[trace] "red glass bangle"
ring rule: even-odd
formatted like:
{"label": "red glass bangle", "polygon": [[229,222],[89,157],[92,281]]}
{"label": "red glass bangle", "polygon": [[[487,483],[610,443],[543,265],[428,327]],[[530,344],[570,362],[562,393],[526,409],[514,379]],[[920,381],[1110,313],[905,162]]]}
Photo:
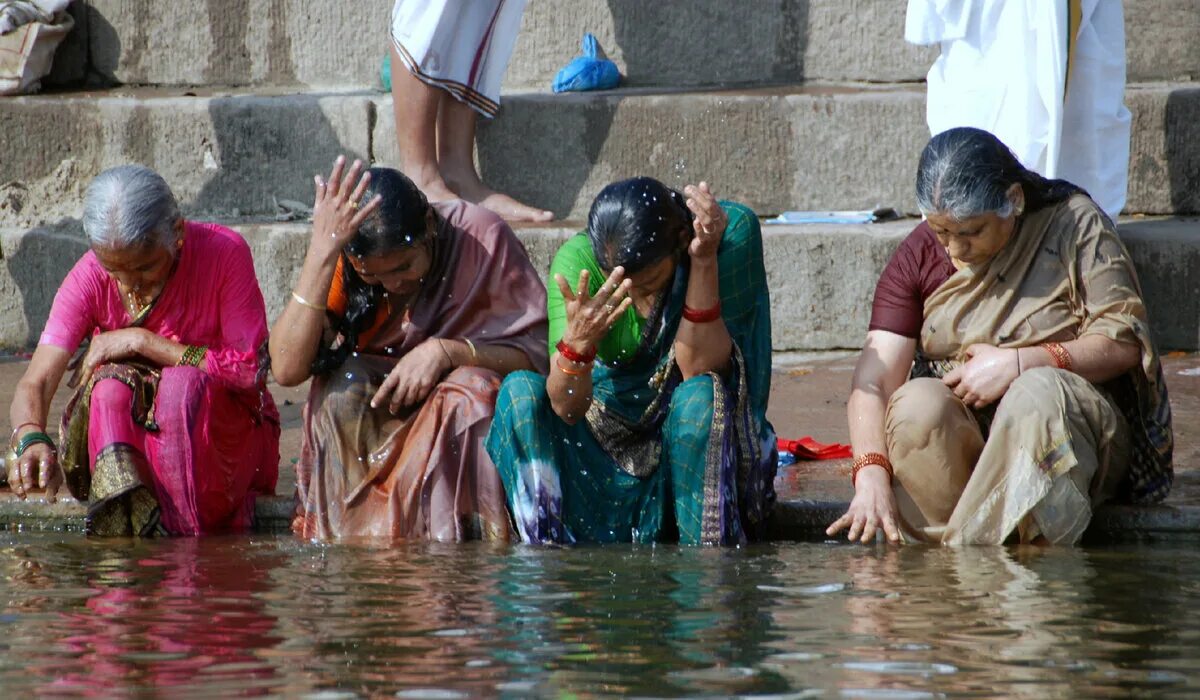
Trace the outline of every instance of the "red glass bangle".
{"label": "red glass bangle", "polygon": [[866,453],[853,460],[852,467],[852,486],[856,486],[856,482],[857,476],[860,470],[868,466],[878,466],[884,469],[888,474],[890,482],[894,477],[894,471],[889,459],[885,455],[878,453]]}
{"label": "red glass bangle", "polygon": [[561,356],[572,362],[580,364],[587,364],[593,362],[596,356],[596,348],[593,346],[587,353],[580,353],[569,346],[561,339],[556,345],[556,349]]}
{"label": "red glass bangle", "polygon": [[1050,354],[1057,368],[1072,372],[1073,366],[1072,359],[1068,351],[1059,343],[1051,342],[1042,345]]}
{"label": "red glass bangle", "polygon": [[721,318],[721,305],[719,301],[715,306],[709,309],[698,310],[685,305],[683,311],[683,318],[690,322],[700,324],[713,322]]}

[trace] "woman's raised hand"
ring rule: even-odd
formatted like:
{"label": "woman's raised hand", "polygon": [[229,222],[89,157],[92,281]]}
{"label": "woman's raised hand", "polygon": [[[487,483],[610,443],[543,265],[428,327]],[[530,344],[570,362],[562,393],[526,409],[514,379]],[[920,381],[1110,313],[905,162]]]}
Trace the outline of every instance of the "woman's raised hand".
{"label": "woman's raised hand", "polygon": [[702,182],[697,186],[689,185],[684,188],[684,194],[688,197],[686,204],[693,214],[694,237],[689,245],[689,254],[694,258],[715,257],[728,222],[728,217],[715,198],[707,182]]}
{"label": "woman's raised hand", "polygon": [[632,283],[624,277],[624,268],[617,266],[593,298],[589,293],[589,271],[581,270],[576,291],[572,291],[565,277],[559,273],[554,276],[564,298],[567,320],[567,327],[563,336],[563,342],[580,353],[588,353],[604,338],[612,327],[633,302],[628,295]]}
{"label": "woman's raised hand", "polygon": [[363,172],[362,160],[355,160],[348,170],[345,169],[345,156],[338,156],[327,182],[320,176],[315,177],[316,189],[313,212],[313,231],[310,247],[326,255],[332,256],[337,255],[356,233],[359,226],[368,215],[380,206],[381,199],[378,195],[364,206],[357,207],[370,181],[370,174]]}

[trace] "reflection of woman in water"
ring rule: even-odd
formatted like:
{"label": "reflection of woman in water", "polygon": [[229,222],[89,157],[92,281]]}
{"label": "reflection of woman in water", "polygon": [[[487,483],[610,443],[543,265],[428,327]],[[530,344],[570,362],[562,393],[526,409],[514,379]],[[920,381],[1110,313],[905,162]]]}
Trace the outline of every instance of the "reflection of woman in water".
{"label": "reflection of woman in water", "polygon": [[[24,671],[37,694],[103,697],[151,692],[172,695],[207,687],[211,693],[267,694],[280,691],[283,668],[259,652],[277,647],[285,641],[266,602],[274,584],[270,571],[285,564],[286,558],[228,540],[188,538],[150,547],[60,545],[19,561],[21,570],[40,567],[54,572],[29,589],[32,594],[41,589],[56,601],[35,617],[15,623],[24,648],[50,651],[52,656],[72,661],[29,664]],[[64,590],[87,591],[86,599],[61,597]],[[9,683],[5,683],[14,698],[26,694]]]}

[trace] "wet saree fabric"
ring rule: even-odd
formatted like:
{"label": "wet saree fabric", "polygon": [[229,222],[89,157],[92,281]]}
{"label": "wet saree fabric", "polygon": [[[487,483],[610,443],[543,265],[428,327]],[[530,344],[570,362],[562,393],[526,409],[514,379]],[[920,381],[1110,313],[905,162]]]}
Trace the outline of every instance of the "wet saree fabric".
{"label": "wet saree fabric", "polygon": [[[382,315],[343,366],[324,376],[314,377],[304,415],[304,444],[298,466],[298,510],[292,529],[307,538],[369,537],[448,540],[509,538],[510,531],[502,484],[482,444],[491,421],[501,377],[496,372],[478,367],[459,367],[442,378],[425,401],[410,411],[392,416],[385,404],[373,410],[368,402],[393,367],[408,352],[430,338],[469,339],[478,346],[497,345],[521,350],[540,371],[546,367],[545,290],[517,237],[499,217],[479,207],[458,201],[434,204],[440,222],[433,246],[433,265],[408,311]],[[331,309],[346,308],[335,287],[328,301]]]}
{"label": "wet saree fabric", "polygon": [[155,367],[137,361],[104,365],[72,396],[62,422],[61,460],[71,494],[89,503],[88,528],[95,534],[150,534],[158,532],[180,535],[245,531],[252,523],[256,496],[274,492],[278,466],[279,417],[266,385],[265,345],[267,334],[264,302],[256,280],[249,247],[237,233],[216,225],[187,222],[185,241],[174,271],[154,304],[137,318],[131,318],[121,300],[117,286],[90,251],[75,265],[57,294],[40,342],[74,352],[91,334],[138,326],[179,343],[208,347],[200,367]]}
{"label": "wet saree fabric", "polygon": [[[569,425],[552,412],[543,377],[526,372],[514,373],[502,386],[487,447],[501,473],[518,534],[527,542],[649,542],[676,539],[686,543],[734,544],[761,537],[774,501],[775,435],[765,416],[771,373],[770,311],[758,221],[751,210],[724,202],[729,221],[718,255],[722,314],[735,345],[728,373],[697,376],[684,382],[673,356],[674,338],[680,322],[688,277],[687,264],[680,265],[650,318],[638,321],[642,339],[633,352],[619,342],[605,341],[593,370],[593,401],[584,421]],[[593,294],[605,278],[578,237],[561,250],[552,268],[575,285],[582,269],[590,269]],[[560,291],[550,284],[551,345],[557,342],[565,326]],[[629,336],[620,324],[613,332]]]}

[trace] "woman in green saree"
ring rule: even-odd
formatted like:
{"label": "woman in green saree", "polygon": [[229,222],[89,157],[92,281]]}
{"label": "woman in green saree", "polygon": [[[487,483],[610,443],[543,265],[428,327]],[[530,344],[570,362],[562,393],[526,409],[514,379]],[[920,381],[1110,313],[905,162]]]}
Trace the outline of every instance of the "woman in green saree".
{"label": "woman in green saree", "polygon": [[504,381],[486,447],[500,471],[516,528],[524,542],[649,542],[675,540],[692,544],[736,544],[761,537],[774,500],[775,432],[765,417],[771,372],[771,325],[760,229],[754,213],[743,205],[717,201],[705,183],[677,192],[645,176],[611,184],[599,193],[589,213],[588,230],[566,241],[553,261],[548,296],[550,376],[517,371]]}

